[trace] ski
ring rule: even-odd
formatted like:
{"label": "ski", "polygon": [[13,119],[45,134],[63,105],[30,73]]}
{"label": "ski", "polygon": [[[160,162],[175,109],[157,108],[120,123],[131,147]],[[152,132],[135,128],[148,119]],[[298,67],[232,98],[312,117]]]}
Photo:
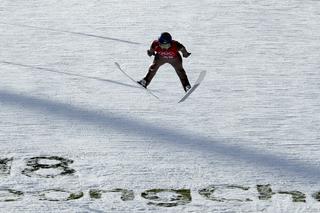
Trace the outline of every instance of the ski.
{"label": "ski", "polygon": [[198,79],[196,81],[193,86],[192,86],[190,90],[188,90],[186,94],[182,97],[178,103],[180,103],[186,100],[191,94],[192,93],[194,92],[203,80],[206,74],[206,71],[202,71],[199,75]]}
{"label": "ski", "polygon": [[143,89],[149,93],[149,94],[158,99],[160,98],[152,92],[146,88],[144,87],[140,84],[134,79],[123,70],[118,62],[114,62],[117,68],[126,76],[132,81],[138,85],[139,85],[139,87]]}

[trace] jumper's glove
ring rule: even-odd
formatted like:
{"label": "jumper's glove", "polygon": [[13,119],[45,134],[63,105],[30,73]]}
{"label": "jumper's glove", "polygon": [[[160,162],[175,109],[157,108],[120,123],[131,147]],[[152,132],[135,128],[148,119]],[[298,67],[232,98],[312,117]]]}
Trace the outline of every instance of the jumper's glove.
{"label": "jumper's glove", "polygon": [[184,53],[183,52],[183,57],[186,58],[190,56],[192,54],[188,52]]}
{"label": "jumper's glove", "polygon": [[147,50],[147,53],[150,58],[152,56],[155,55],[154,51],[150,50]]}

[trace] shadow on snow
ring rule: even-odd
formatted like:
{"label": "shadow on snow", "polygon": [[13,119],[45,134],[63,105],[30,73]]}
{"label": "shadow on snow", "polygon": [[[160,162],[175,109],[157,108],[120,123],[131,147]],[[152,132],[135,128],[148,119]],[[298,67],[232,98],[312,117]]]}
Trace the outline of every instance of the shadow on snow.
{"label": "shadow on snow", "polygon": [[139,86],[135,86],[128,84],[123,83],[116,81],[106,79],[95,77],[88,76],[77,74],[70,73],[56,70],[52,69],[35,66],[31,65],[27,65],[19,63],[4,61],[0,61],[0,63],[6,64],[8,65],[19,66],[21,67],[35,69],[43,71],[50,72],[67,75],[69,76],[73,76],[83,78],[90,79],[107,82],[110,83],[117,84],[123,86],[135,88],[140,88]]}
{"label": "shadow on snow", "polygon": [[174,145],[178,147],[201,151],[207,154],[218,154],[226,156],[232,160],[245,162],[254,167],[262,167],[269,168],[276,172],[279,169],[286,172],[290,175],[318,182],[320,177],[320,168],[314,165],[308,165],[300,161],[289,159],[284,156],[277,156],[270,153],[258,151],[252,148],[228,144],[228,139],[215,139],[204,137],[190,133],[183,133],[162,127],[156,126],[150,123],[118,116],[112,112],[107,112],[103,113],[94,111],[63,103],[59,103],[35,97],[28,96],[8,91],[0,90],[0,103],[15,106],[20,106],[34,111],[51,114],[57,116],[86,123],[90,125],[96,125],[125,132],[132,135],[144,135],[158,139],[159,142]]}
{"label": "shadow on snow", "polygon": [[136,45],[141,45],[141,43],[130,41],[122,39],[112,37],[102,36],[86,33],[69,31],[65,30],[54,29],[50,28],[40,27],[27,25],[21,24],[16,24],[10,23],[0,22],[0,24],[7,25],[16,26],[20,27],[36,29],[41,30],[50,31],[54,32],[67,33],[75,35],[90,37],[102,39],[108,40],[125,43]]}

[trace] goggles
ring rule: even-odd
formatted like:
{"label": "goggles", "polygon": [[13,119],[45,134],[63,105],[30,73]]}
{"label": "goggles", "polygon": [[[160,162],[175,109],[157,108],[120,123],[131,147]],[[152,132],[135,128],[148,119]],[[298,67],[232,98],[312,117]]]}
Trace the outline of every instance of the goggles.
{"label": "goggles", "polygon": [[160,42],[160,46],[159,44],[160,48],[164,49],[168,49],[172,46],[171,45],[170,43],[166,43],[162,44]]}

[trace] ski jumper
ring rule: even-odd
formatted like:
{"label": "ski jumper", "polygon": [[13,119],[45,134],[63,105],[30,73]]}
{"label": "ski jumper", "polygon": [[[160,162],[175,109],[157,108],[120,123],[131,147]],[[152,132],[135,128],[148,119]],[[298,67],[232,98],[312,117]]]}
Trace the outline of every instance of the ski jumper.
{"label": "ski jumper", "polygon": [[188,53],[185,47],[180,43],[178,41],[172,40],[170,48],[166,49],[160,47],[160,43],[158,40],[154,40],[152,44],[149,51],[153,54],[155,55],[153,62],[150,66],[147,75],[143,78],[146,82],[146,86],[149,85],[159,68],[161,66],[167,63],[171,64],[174,68],[178,76],[185,91],[186,91],[186,87],[189,86],[190,88],[190,84],[185,71],[182,64],[182,58],[179,52],[180,50],[184,56],[189,54]]}

